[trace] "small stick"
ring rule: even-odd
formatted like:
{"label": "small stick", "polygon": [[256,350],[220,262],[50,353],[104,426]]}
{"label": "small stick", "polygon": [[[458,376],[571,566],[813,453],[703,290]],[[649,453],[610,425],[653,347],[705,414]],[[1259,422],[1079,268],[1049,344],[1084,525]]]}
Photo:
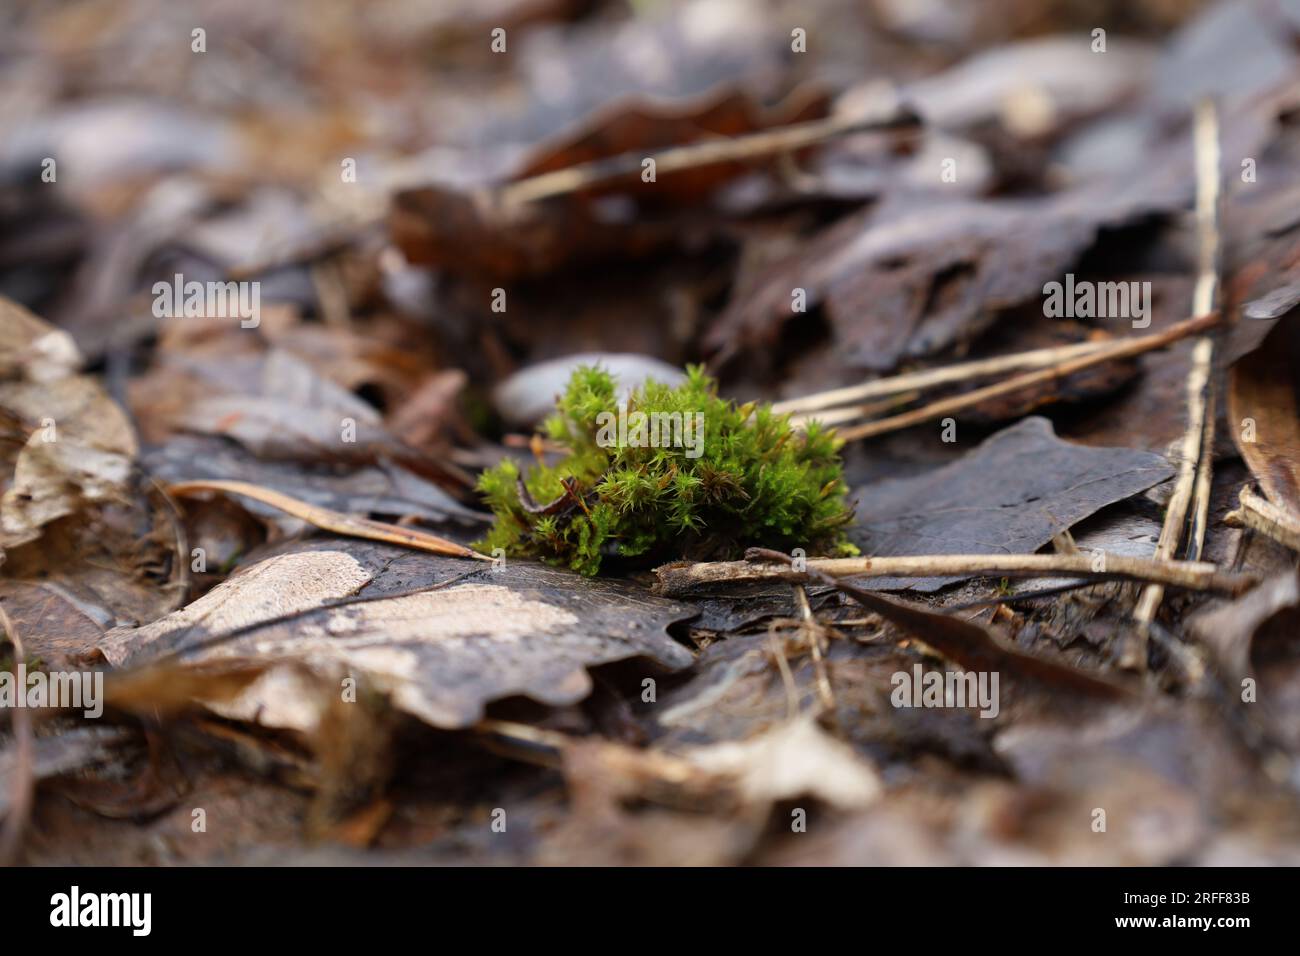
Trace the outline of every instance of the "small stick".
{"label": "small stick", "polygon": [[919,117],[904,107],[892,106],[887,113],[863,117],[859,115],[836,116],[743,135],[677,146],[649,156],[632,152],[578,164],[506,184],[496,192],[500,203],[508,208],[572,192],[639,174],[645,159],[653,159],[657,175],[703,166],[750,159],[760,156],[793,152],[835,137],[867,131],[909,131],[919,128]]}
{"label": "small stick", "polygon": [[[1211,381],[1214,361],[1214,341],[1208,334],[1196,342],[1187,381],[1188,422],[1182,445],[1179,471],[1154,554],[1159,559],[1172,557],[1182,539],[1189,509],[1194,505],[1194,522],[1188,550],[1193,557],[1199,556],[1203,542],[1211,482],[1214,400]],[[1197,183],[1197,217],[1199,244],[1199,267],[1193,302],[1193,314],[1203,314],[1213,310],[1218,287],[1218,264],[1219,242],[1218,217],[1220,179],[1217,113],[1212,101],[1204,100],[1197,105],[1194,128]],[[1147,632],[1163,599],[1163,588],[1154,584],[1144,588],[1134,611],[1135,637],[1121,654],[1121,666],[1145,668]]]}
{"label": "small stick", "polygon": [[311,504],[273,490],[241,481],[223,480],[195,480],[170,485],[167,490],[175,497],[186,497],[197,492],[214,491],[245,496],[271,506],[324,530],[346,536],[394,544],[418,550],[491,562],[491,557],[479,553],[456,542],[419,530],[353,516]]}
{"label": "small stick", "polygon": [[[1213,100],[1205,100],[1198,104],[1195,126],[1198,192],[1196,209],[1199,243],[1198,277],[1193,300],[1193,313],[1207,312],[1215,308],[1219,288],[1221,241],[1219,224],[1220,204],[1220,150],[1217,112]],[[1205,349],[1206,380],[1203,437],[1197,465],[1197,477],[1193,499],[1195,509],[1187,558],[1198,561],[1204,545],[1212,482],[1213,452],[1216,424],[1216,384],[1213,377],[1214,341],[1209,335],[1197,344]]]}
{"label": "small stick", "polygon": [[790,420],[791,426],[804,429],[809,421],[816,420],[826,427],[870,417],[913,402],[920,397],[921,391],[914,390],[896,394],[880,400],[866,402],[846,407],[792,414]]}
{"label": "small stick", "polygon": [[771,408],[775,413],[801,415],[850,403],[961,382],[1008,372],[1053,366],[1081,355],[1089,354],[1113,344],[1113,340],[1099,340],[1032,350],[984,359],[975,360],[881,378],[859,385],[835,389],[774,403]]}
{"label": "small stick", "polygon": [[914,410],[838,431],[839,437],[845,441],[872,437],[931,421],[1017,391],[1051,382],[1105,362],[1129,358],[1170,344],[1213,327],[1219,320],[1218,314],[1213,312],[1177,323],[1162,331],[1112,343],[1046,369],[1027,373],[959,395],[936,401]]}
{"label": "small stick", "polygon": [[[35,771],[34,738],[30,713],[25,707],[14,708],[12,720],[15,743],[15,765],[13,781],[13,792],[3,830],[0,834],[0,866],[9,866],[15,861],[31,811],[35,788]],[[0,626],[13,649],[16,664],[25,661],[25,651],[17,630],[4,609],[0,607]],[[18,693],[25,693],[25,688],[20,688]]]}
{"label": "small stick", "polygon": [[[1254,585],[1255,579],[1251,575],[1223,572],[1211,563],[1142,558],[1103,554],[1101,562],[1092,554],[993,554],[989,555],[941,555],[869,558],[807,559],[808,566],[832,577],[905,577],[1002,576],[1033,577],[1068,575],[1097,580],[1119,579],[1154,582],[1195,590],[1206,590],[1237,594]],[[658,590],[667,595],[679,595],[702,585],[774,579],[796,581],[804,580],[799,572],[783,564],[764,564],[743,560],[733,561],[670,564],[657,568]]]}
{"label": "small stick", "polygon": [[1254,493],[1248,486],[1241,490],[1239,497],[1240,508],[1224,515],[1224,522],[1230,526],[1248,528],[1264,535],[1295,551],[1300,552],[1300,519],[1291,512]]}

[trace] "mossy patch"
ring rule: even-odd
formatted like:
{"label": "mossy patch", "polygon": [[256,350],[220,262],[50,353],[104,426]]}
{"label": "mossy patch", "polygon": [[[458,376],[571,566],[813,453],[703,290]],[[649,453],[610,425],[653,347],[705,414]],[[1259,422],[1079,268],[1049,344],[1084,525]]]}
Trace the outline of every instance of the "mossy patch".
{"label": "mossy patch", "polygon": [[805,550],[807,554],[857,554],[843,533],[853,514],[846,502],[838,439],[814,422],[801,432],[763,405],[739,405],[718,397],[715,383],[699,368],[688,368],[687,380],[676,388],[648,381],[621,405],[614,379],[602,368],[585,367],[575,370],[543,432],[569,452],[555,465],[535,464],[524,473],[509,459],[483,473],[478,484],[497,521],[477,547],[485,552],[537,559],[594,576],[608,558],[649,562],[680,557],[715,559],[740,556],[747,546]]}

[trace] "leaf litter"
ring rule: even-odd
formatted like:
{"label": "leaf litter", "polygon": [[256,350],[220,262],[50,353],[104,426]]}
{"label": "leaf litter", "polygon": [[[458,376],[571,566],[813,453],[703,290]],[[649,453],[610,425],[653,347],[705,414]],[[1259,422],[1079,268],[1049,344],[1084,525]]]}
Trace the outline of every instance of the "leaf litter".
{"label": "leaf litter", "polygon": [[[945,14],[899,21],[891,3],[804,10],[810,52],[793,51],[778,5],[699,0],[647,5],[521,3],[371,10],[347,2],[318,20],[296,5],[236,9],[206,58],[176,55],[144,23],[186,14],[115,0],[82,17],[42,7],[17,20],[0,69],[26,93],[25,112],[0,111],[0,548],[0,602],[22,642],[0,645],[0,667],[103,669],[107,710],[98,728],[70,712],[36,712],[30,754],[0,714],[0,816],[20,784],[35,794],[17,851],[23,863],[326,862],[1148,864],[1296,861],[1299,718],[1294,630],[1297,487],[1293,352],[1299,247],[1294,20],[1253,3],[1135,4],[1114,14],[1105,58],[1088,48],[1096,12]],[[583,355],[618,357],[631,377],[707,358],[726,398],[805,401],[840,385],[892,389],[891,378],[951,369],[940,385],[886,391],[840,422],[857,518],[848,531],[868,558],[1034,557],[1050,576],[1023,587],[980,573],[832,579],[790,552],[788,573],[662,597],[643,568],[589,578],[524,560],[478,561],[400,546],[417,542],[457,553],[485,530],[474,476],[503,459],[554,465],[559,450],[528,434]],[[1193,108],[1204,94],[1218,98],[1223,275],[1214,309],[1193,309],[1198,253]],[[1169,517],[1199,339],[1076,367],[1066,358],[1183,328],[1218,339],[1185,526]],[[1042,313],[1044,284],[1064,278],[1151,283],[1150,329]],[[1175,525],[1189,557],[1245,593],[1172,587],[1144,622],[1122,560],[1148,560],[1163,526]],[[155,315],[152,288],[175,277],[260,282],[258,324]],[[900,707],[899,679],[1003,677],[995,716],[970,699]],[[1029,368],[1034,380],[983,398],[959,365],[1041,348],[1076,350],[988,376],[995,387]],[[897,417],[952,401],[958,440],[943,442],[939,417]],[[190,829],[191,802],[223,821],[209,836]],[[484,37],[504,23],[509,52],[494,55]],[[509,839],[491,829],[495,807],[510,808]],[[58,157],[57,181],[40,180],[42,156]],[[1098,805],[1111,815],[1104,837],[1089,826]]]}

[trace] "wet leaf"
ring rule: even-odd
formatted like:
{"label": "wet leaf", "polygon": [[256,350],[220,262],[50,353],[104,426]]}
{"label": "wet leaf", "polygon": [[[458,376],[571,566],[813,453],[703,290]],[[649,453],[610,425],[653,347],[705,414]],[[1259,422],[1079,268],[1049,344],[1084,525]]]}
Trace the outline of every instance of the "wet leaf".
{"label": "wet leaf", "polygon": [[[994,435],[954,463],[913,478],[890,480],[856,489],[859,523],[851,535],[866,555],[1032,553],[1050,541],[1054,535],[1111,504],[1133,496],[1172,476],[1173,470],[1162,456],[1121,448],[1087,448],[1059,440],[1048,420],[1033,416]],[[932,591],[958,578],[913,580],[880,578],[864,585],[873,589]]]}

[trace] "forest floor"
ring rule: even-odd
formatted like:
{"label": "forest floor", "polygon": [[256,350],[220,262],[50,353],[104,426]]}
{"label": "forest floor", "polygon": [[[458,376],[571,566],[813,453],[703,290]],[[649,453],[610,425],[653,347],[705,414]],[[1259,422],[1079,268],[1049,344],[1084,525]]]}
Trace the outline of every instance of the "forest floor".
{"label": "forest floor", "polygon": [[[1300,17],[1294,4],[1263,2],[550,0],[10,3],[0,15],[0,864],[394,863],[521,864],[1300,864]],[[586,575],[540,562],[467,552],[490,528],[476,477],[504,460],[553,463],[564,450],[535,432],[576,365],[598,361],[629,385],[702,363],[726,400],[777,403],[799,432],[813,418],[837,429],[856,557],[842,560],[753,536]]]}

